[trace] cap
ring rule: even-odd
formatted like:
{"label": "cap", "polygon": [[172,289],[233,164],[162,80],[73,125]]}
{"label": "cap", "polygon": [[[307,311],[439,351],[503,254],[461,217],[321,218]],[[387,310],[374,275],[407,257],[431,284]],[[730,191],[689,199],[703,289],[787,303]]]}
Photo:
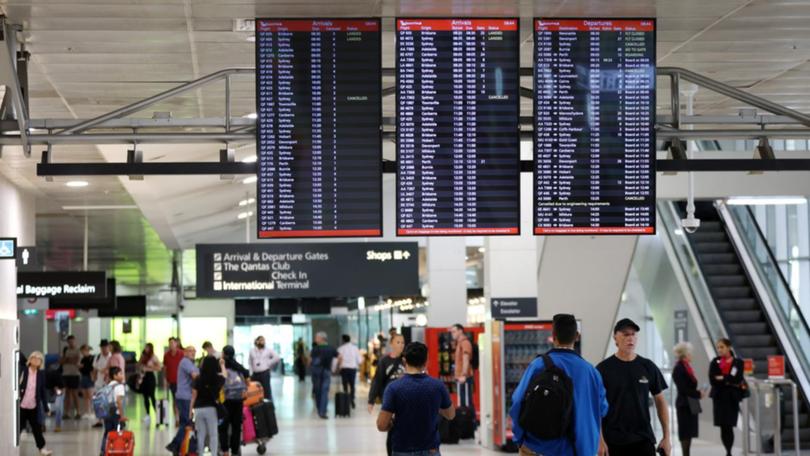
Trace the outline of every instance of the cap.
{"label": "cap", "polygon": [[640,331],[640,327],[636,323],[630,319],[626,318],[619,320],[616,324],[614,328],[614,334],[627,328],[631,328],[638,332]]}
{"label": "cap", "polygon": [[100,344],[101,347],[107,346],[109,345],[109,341],[106,339],[101,339]]}

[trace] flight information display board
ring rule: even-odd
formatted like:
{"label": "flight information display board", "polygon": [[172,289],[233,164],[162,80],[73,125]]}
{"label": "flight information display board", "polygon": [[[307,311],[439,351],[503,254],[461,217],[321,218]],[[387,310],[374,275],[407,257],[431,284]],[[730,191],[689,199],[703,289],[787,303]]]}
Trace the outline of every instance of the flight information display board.
{"label": "flight information display board", "polygon": [[257,190],[257,212],[258,238],[320,237],[373,237],[382,235],[381,30],[379,19],[256,19],[256,78],[258,177]]}
{"label": "flight information display board", "polygon": [[519,51],[518,19],[403,19],[396,20],[397,38],[397,234],[401,236],[418,235],[519,235]]}
{"label": "flight information display board", "polygon": [[655,233],[655,20],[535,19],[534,98],[535,129],[534,148],[535,183],[534,194],[534,234],[555,234],[651,234]]}

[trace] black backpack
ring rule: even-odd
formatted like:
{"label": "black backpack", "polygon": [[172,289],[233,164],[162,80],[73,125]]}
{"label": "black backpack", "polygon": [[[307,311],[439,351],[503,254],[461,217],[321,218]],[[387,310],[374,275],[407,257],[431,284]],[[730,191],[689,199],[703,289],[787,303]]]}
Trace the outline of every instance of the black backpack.
{"label": "black backpack", "polygon": [[574,403],[574,390],[572,380],[562,369],[555,365],[548,354],[543,354],[544,369],[532,378],[522,400],[519,417],[520,426],[535,437],[542,440],[549,440],[563,438],[569,438],[573,443]]}
{"label": "black backpack", "polygon": [[479,368],[480,358],[478,346],[477,344],[472,344],[472,353],[470,361],[470,365],[473,370],[478,370]]}

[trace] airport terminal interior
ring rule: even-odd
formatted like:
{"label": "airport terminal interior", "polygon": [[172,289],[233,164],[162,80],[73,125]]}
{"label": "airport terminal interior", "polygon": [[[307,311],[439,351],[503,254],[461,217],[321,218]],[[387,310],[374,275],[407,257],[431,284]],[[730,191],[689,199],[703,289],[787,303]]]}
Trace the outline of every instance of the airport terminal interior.
{"label": "airport terminal interior", "polygon": [[511,453],[527,456],[810,454],[810,0],[0,0],[0,455],[491,455]]}

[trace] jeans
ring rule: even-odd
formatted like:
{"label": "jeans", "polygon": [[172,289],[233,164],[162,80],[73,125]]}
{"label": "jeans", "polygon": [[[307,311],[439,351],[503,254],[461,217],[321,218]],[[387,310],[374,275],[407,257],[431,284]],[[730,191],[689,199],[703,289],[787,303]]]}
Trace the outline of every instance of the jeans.
{"label": "jeans", "polygon": [[101,448],[100,453],[102,456],[106,454],[106,449],[108,436],[109,432],[117,430],[119,423],[119,415],[114,414],[104,419],[104,430],[102,439],[101,444]]}
{"label": "jeans", "polygon": [[252,374],[251,379],[260,383],[264,390],[264,398],[272,401],[272,394],[270,380],[270,369],[262,372],[256,372]]}
{"label": "jeans", "polygon": [[353,404],[354,404],[355,394],[355,388],[357,369],[344,368],[340,370],[342,386],[343,393],[349,393]]}
{"label": "jeans", "polygon": [[184,399],[176,399],[176,403],[179,417],[179,424],[176,435],[170,444],[171,447],[179,449],[185,434],[185,427],[191,423],[189,418],[190,400]]}
{"label": "jeans", "polygon": [[319,417],[327,417],[327,410],[329,399],[329,394],[331,378],[331,370],[318,366],[312,368],[312,373],[313,389],[316,395],[315,400],[317,405]]}
{"label": "jeans", "polygon": [[196,421],[195,426],[197,433],[198,448],[199,454],[203,453],[204,446],[207,438],[209,443],[209,447],[212,454],[217,454],[219,446],[218,437],[218,421],[216,407],[203,407],[201,408],[195,408],[195,413]]}
{"label": "jeans", "polygon": [[473,401],[474,389],[474,380],[472,376],[467,377],[465,383],[456,382],[457,387],[459,406],[465,406],[473,409],[474,399]]}
{"label": "jeans", "polygon": [[222,452],[230,451],[231,455],[235,456],[240,454],[241,444],[241,432],[243,417],[243,404],[241,400],[229,400],[225,399],[224,405],[228,413],[226,418],[219,428],[219,436],[220,448]]}
{"label": "jeans", "polygon": [[398,452],[396,451],[392,452],[392,456],[441,456],[439,449],[431,449],[433,450],[428,450],[413,452]]}
{"label": "jeans", "polygon": [[64,409],[64,404],[65,396],[63,392],[55,397],[52,411],[53,413],[55,426],[61,428],[63,419]]}

